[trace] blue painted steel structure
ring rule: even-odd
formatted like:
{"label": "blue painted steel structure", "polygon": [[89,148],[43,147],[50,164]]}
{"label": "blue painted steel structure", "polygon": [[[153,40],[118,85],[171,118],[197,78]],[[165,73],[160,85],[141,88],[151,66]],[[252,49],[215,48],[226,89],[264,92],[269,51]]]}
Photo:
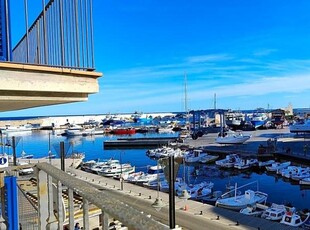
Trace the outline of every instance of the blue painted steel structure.
{"label": "blue painted steel structure", "polygon": [[12,54],[11,47],[11,41],[10,24],[9,5],[9,1],[7,0],[0,0],[0,48],[0,61],[11,61]]}
{"label": "blue painted steel structure", "polygon": [[[223,118],[224,114],[229,110],[219,109],[210,109],[206,110],[193,110],[189,112],[193,117],[191,132],[191,135],[192,139],[196,140],[199,136],[200,137],[209,132],[221,132],[221,130],[223,127],[223,122],[224,124]],[[201,124],[202,120],[202,117],[206,115],[207,114],[209,114],[210,117],[215,117],[216,112],[217,113],[221,115],[221,125],[220,129],[209,127],[205,127]]]}
{"label": "blue painted steel structure", "polygon": [[18,230],[19,221],[18,220],[18,202],[17,185],[17,181],[16,177],[12,176],[8,176],[4,178],[5,190],[5,216],[7,217],[8,229],[9,230]]}

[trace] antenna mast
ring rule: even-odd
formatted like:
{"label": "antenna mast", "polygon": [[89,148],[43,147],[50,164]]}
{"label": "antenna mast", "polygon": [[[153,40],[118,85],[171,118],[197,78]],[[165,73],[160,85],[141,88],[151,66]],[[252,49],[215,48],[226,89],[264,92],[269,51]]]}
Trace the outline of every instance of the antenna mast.
{"label": "antenna mast", "polygon": [[214,108],[216,111],[216,93],[214,93]]}

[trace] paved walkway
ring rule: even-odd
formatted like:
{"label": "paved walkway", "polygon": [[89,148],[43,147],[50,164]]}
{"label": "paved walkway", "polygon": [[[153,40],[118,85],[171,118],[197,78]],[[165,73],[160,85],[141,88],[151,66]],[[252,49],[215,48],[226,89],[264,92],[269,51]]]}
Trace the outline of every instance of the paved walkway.
{"label": "paved walkway", "polygon": [[[184,201],[177,197],[175,198],[176,215],[176,224],[180,226],[184,229],[206,229],[210,230],[227,229],[246,229],[275,230],[297,229],[297,228],[286,226],[276,222],[272,222],[264,219],[248,216],[232,211],[190,200]],[[123,183],[123,191],[120,190],[121,186],[120,181],[85,172],[81,170],[70,168],[67,172],[78,178],[87,181],[109,195],[113,198],[121,200],[161,221],[168,224],[168,216],[169,194],[128,183]],[[160,211],[156,211],[151,205],[158,196],[163,199],[164,203],[168,205]]]}

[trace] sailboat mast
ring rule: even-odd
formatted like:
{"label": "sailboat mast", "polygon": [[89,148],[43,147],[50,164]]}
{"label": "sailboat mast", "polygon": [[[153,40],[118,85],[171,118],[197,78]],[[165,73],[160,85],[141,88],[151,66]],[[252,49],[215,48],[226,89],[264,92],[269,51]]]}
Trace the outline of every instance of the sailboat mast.
{"label": "sailboat mast", "polygon": [[188,114],[187,95],[187,75],[185,71],[184,74],[184,106],[186,114]]}

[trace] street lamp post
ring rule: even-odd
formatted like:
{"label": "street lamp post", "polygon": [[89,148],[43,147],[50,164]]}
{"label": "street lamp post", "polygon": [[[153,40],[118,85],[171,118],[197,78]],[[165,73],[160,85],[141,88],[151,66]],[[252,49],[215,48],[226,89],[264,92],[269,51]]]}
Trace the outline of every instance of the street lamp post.
{"label": "street lamp post", "polygon": [[171,155],[169,158],[169,223],[170,229],[174,229],[175,227],[175,187],[174,180],[175,176],[174,165],[174,155]]}

